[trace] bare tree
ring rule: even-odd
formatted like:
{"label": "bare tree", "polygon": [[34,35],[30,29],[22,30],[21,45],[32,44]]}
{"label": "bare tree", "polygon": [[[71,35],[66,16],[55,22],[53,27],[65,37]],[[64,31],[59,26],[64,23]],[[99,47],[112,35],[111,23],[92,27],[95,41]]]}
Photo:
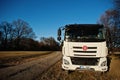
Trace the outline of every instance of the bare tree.
{"label": "bare tree", "polygon": [[34,41],[35,35],[32,29],[28,23],[22,20],[19,19],[13,22],[14,23],[2,22],[0,25],[0,50],[30,50],[32,49],[36,50],[36,46],[37,46],[40,44],[36,41]]}
{"label": "bare tree", "polygon": [[[0,30],[0,45],[3,45],[2,44],[2,32]],[[1,26],[0,25],[0,27],[1,27]],[[2,46],[0,46],[0,47],[1,47]]]}
{"label": "bare tree", "polygon": [[114,11],[115,9],[118,13],[116,16],[116,21],[115,19],[116,25],[116,26],[120,28],[120,0],[113,0],[114,4]]}
{"label": "bare tree", "polygon": [[19,46],[20,44],[21,39],[24,38],[35,38],[35,35],[32,29],[28,23],[20,19],[18,19],[18,20],[13,22],[14,32],[14,37],[16,40],[16,45]]}
{"label": "bare tree", "polygon": [[43,48],[47,50],[59,50],[59,43],[55,41],[56,40],[52,37],[47,38],[43,37],[41,37],[40,40],[40,46],[43,46],[40,48]]}
{"label": "bare tree", "polygon": [[117,9],[115,10],[120,11],[120,0],[113,0],[114,4],[114,9]]}
{"label": "bare tree", "polygon": [[7,48],[9,41],[9,40],[11,37],[12,29],[12,25],[10,23],[6,22],[2,22],[1,25],[0,29],[1,35],[1,37],[2,43],[5,49]]}
{"label": "bare tree", "polygon": [[32,29],[28,23],[20,19],[18,19],[18,20],[13,22],[14,30],[15,34],[15,38],[35,38],[35,35]]}
{"label": "bare tree", "polygon": [[120,47],[120,34],[119,36],[120,32],[120,27],[119,29],[120,24],[119,17],[120,19],[119,15],[119,11],[115,9],[110,9],[112,10],[107,10],[100,18],[99,23],[104,25],[107,29],[107,31],[109,35],[108,41],[110,45],[110,47],[114,48],[119,47]]}
{"label": "bare tree", "polygon": [[116,37],[117,37],[116,44],[118,44],[118,45],[114,47],[118,47],[118,48],[120,52],[120,0],[113,0],[114,2],[114,9],[118,12],[116,22],[117,22],[116,25],[117,26]]}

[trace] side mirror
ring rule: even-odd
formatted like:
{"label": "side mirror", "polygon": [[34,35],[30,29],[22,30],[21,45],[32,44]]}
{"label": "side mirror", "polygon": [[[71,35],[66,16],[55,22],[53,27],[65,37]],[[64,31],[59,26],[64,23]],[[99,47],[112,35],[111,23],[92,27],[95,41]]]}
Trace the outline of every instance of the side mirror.
{"label": "side mirror", "polygon": [[61,29],[59,27],[58,32],[58,36],[61,36]]}
{"label": "side mirror", "polygon": [[61,39],[60,35],[58,38],[57,36],[57,40],[60,41]]}
{"label": "side mirror", "polygon": [[58,35],[57,40],[60,41],[61,39],[61,29],[59,27],[58,31]]}

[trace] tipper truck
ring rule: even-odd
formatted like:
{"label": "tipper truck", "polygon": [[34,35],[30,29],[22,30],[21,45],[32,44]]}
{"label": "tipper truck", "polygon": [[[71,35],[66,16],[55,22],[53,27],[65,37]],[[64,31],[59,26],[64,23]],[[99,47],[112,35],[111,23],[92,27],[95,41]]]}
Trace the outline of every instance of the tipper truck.
{"label": "tipper truck", "polygon": [[[70,70],[68,71],[75,70],[91,70],[104,72],[108,70],[107,61],[108,50],[107,46],[106,37],[106,29],[103,25],[97,24],[70,24],[68,25],[63,26],[65,27],[60,27],[58,30],[58,35],[57,39],[61,42],[62,46],[62,53],[63,57],[62,58],[62,68],[65,70]],[[63,36],[62,37],[62,32],[65,35]],[[65,38],[62,40],[60,39]]]}

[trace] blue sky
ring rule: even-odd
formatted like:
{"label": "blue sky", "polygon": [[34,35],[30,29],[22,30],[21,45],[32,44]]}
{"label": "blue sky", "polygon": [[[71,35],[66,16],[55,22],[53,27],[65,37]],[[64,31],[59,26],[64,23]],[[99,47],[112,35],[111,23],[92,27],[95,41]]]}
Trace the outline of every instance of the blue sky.
{"label": "blue sky", "polygon": [[111,0],[0,0],[0,22],[5,21],[11,22],[14,20],[21,19],[29,23],[36,35],[38,41],[40,38],[41,37],[48,37],[52,36],[53,37],[56,39],[57,35],[57,29],[61,26],[63,26],[67,24],[75,24],[73,23],[82,24],[95,24],[99,19],[102,14],[108,9],[112,7],[112,3]]}

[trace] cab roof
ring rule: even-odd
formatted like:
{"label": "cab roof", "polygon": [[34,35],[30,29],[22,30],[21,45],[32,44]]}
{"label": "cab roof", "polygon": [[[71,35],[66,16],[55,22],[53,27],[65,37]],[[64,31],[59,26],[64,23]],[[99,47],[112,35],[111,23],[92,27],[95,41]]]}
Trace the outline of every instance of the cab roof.
{"label": "cab roof", "polygon": [[78,29],[86,29],[84,30],[88,29],[86,30],[90,29],[95,30],[101,28],[105,27],[104,26],[99,24],[70,24],[65,26],[65,30]]}

